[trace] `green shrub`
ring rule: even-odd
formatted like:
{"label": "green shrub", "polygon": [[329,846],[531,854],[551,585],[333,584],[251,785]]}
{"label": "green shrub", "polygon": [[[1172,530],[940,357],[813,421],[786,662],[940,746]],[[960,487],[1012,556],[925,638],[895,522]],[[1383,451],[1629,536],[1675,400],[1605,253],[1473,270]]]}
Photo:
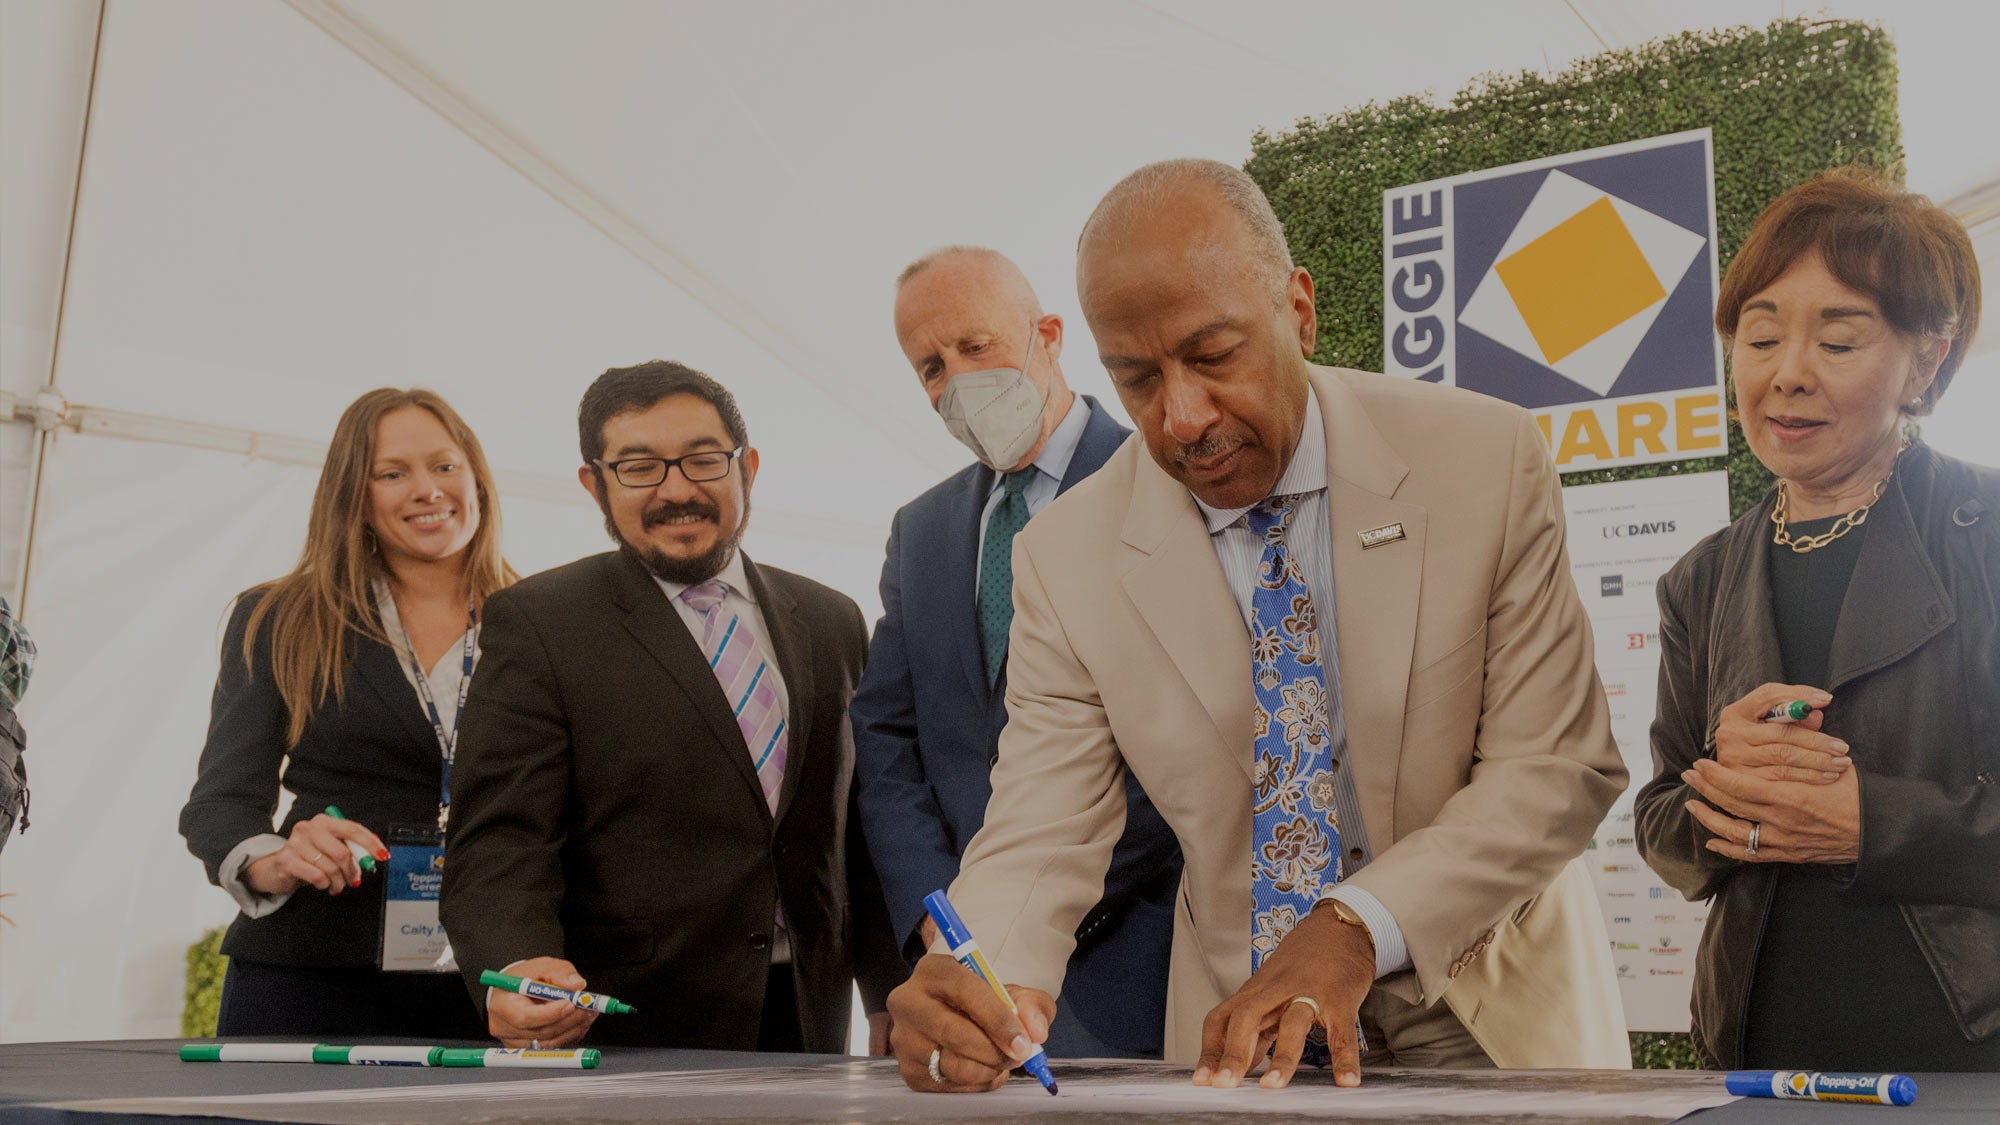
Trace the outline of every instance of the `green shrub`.
{"label": "green shrub", "polygon": [[181,1035],[187,1038],[205,1038],[215,1036],[223,981],[228,959],[220,951],[224,929],[216,928],[208,931],[185,951],[186,977],[184,991],[184,1006],[181,1018]]}
{"label": "green shrub", "polygon": [[[1422,97],[1405,97],[1301,121],[1289,133],[1256,133],[1246,169],[1264,190],[1285,226],[1291,251],[1318,283],[1319,361],[1375,371],[1382,368],[1382,195],[1385,190],[1452,175],[1703,127],[1713,129],[1718,252],[1725,269],[1761,209],[1781,192],[1831,167],[1854,162],[1899,173],[1902,157],[1894,48],[1883,30],[1868,23],[1794,19],[1763,27],[1689,33],[1584,59],[1554,76],[1531,72],[1480,77],[1442,106]],[[1568,474],[1564,483],[1589,483],[1727,468],[1733,515],[1753,507],[1772,482],[1731,423],[1729,457]]]}

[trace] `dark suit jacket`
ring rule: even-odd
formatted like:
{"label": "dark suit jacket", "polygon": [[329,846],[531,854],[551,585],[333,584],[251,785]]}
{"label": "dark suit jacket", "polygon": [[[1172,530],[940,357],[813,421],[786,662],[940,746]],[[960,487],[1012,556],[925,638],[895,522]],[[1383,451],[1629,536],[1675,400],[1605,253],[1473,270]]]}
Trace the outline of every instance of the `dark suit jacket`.
{"label": "dark suit jacket", "polygon": [[[191,795],[180,816],[180,832],[214,881],[224,856],[246,839],[272,831],[281,781],[296,797],[277,833],[286,836],[294,824],[337,804],[346,816],[386,838],[392,825],[435,826],[441,769],[440,749],[415,691],[404,676],[391,647],[355,632],[348,636],[349,665],[343,672],[344,699],[334,693],[314,712],[297,747],[285,751],[286,712],[270,673],[268,620],[260,632],[253,670],[245,665],[242,646],[248,619],[258,597],[253,592],[238,599],[225,634],[208,735]],[[222,953],[251,962],[300,967],[355,967],[376,965],[382,908],[380,887],[372,881],[336,896],[303,887],[275,912],[255,920],[238,914],[225,935]]]}
{"label": "dark suit jacket", "polygon": [[[993,484],[993,471],[977,462],[905,505],[894,518],[880,587],[884,611],[870,645],[867,670],[852,705],[863,822],[898,940],[907,943],[924,916],[921,899],[956,878],[961,851],[983,824],[1000,732],[1006,723],[1005,678],[989,690],[976,620],[976,589],[981,515]],[[1099,1040],[1130,1051],[1161,1048],[1175,894],[1181,863],[1177,840],[1134,779],[1127,777],[1128,822],[1107,875],[1104,903],[1084,920],[1064,984],[1063,1003]],[[1058,492],[1095,472],[1130,433],[1087,396],[1089,421]]]}
{"label": "dark suit jacket", "polygon": [[853,754],[844,710],[864,661],[865,625],[854,602],[827,587],[774,568],[745,563],[790,699],[788,758],[777,817],[769,811],[729,704],[684,623],[642,563],[613,551],[530,577],[487,601],[481,652],[457,746],[441,915],[476,1002],[485,1002],[477,973],[538,955],[572,960],[593,987],[634,1005],[638,1012],[598,1020],[588,1038],[597,1043],[747,1050],[757,1045],[776,909],[781,902],[792,942],[794,978],[807,1051],[844,1053],[849,1029],[850,981],[858,979],[871,1012],[904,975],[881,912],[879,889],[858,832],[850,836]]}

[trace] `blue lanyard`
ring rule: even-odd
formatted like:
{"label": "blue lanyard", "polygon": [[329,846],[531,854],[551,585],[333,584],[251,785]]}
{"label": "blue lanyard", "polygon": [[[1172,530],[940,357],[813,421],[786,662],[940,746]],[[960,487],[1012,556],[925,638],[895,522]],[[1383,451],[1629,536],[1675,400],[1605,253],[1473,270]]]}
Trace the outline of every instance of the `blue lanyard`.
{"label": "blue lanyard", "polygon": [[463,644],[462,675],[458,690],[457,707],[452,728],[447,730],[439,712],[425,672],[417,658],[406,628],[402,632],[405,652],[419,696],[432,726],[441,754],[440,795],[438,806],[438,826],[444,828],[449,815],[451,777],[457,732],[462,723],[464,709],[474,669],[477,618],[475,597],[468,595],[467,627]]}

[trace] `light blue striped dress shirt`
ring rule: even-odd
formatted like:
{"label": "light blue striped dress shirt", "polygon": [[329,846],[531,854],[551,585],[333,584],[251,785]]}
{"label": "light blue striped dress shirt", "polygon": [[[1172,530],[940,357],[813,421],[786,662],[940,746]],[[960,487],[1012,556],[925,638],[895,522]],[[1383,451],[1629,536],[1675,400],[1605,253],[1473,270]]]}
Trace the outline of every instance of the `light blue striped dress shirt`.
{"label": "light blue striped dress shirt", "polygon": [[[1288,532],[1294,555],[1301,564],[1322,635],[1326,686],[1330,699],[1341,699],[1330,525],[1326,439],[1319,403],[1310,388],[1299,446],[1270,495],[1303,497]],[[1253,591],[1264,548],[1261,539],[1251,532],[1245,515],[1250,507],[1226,510],[1211,507],[1195,498],[1247,630],[1251,619]],[[1345,902],[1366,922],[1375,946],[1377,978],[1411,967],[1406,941],[1395,919],[1373,894],[1344,881],[1324,896]],[[1348,876],[1373,860],[1349,769],[1343,771],[1335,802]],[[1344,763],[1350,757],[1341,707],[1331,711],[1333,757]]]}

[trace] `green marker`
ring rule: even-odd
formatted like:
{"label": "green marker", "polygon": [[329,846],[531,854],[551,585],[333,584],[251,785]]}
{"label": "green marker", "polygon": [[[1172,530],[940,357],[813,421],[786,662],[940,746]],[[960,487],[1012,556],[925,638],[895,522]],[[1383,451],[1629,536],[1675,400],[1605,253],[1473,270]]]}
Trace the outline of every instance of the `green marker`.
{"label": "green marker", "polygon": [[441,1048],[442,1055],[437,1065],[449,1067],[522,1068],[570,1068],[595,1069],[601,1061],[600,1050],[592,1048],[557,1050],[486,1048]]}
{"label": "green marker", "polygon": [[339,1046],[320,1044],[216,1044],[184,1044],[180,1050],[180,1060],[191,1062],[276,1062],[390,1066],[436,1066],[445,1048],[414,1046]]}
{"label": "green marker", "polygon": [[579,1008],[606,1014],[623,1014],[635,1012],[633,1007],[604,994],[586,991],[571,991],[542,981],[521,978],[486,969],[480,976],[480,983],[488,987],[517,993],[545,1001],[568,1002]]}
{"label": "green marker", "polygon": [[[364,873],[372,873],[376,870],[377,862],[374,856],[362,845],[357,842],[350,840],[346,842],[351,854]],[[337,806],[330,805],[324,810],[326,814],[335,820],[348,820]]]}
{"label": "green marker", "polygon": [[601,1061],[601,1052],[594,1048],[554,1050],[404,1046],[341,1046],[322,1044],[284,1044],[192,1043],[181,1046],[178,1057],[185,1062],[267,1062],[373,1066],[533,1068],[596,1068]]}
{"label": "green marker", "polygon": [[1805,700],[1796,700],[1770,708],[1762,717],[1762,721],[1769,723],[1786,723],[1804,721],[1810,714],[1813,707]]}

